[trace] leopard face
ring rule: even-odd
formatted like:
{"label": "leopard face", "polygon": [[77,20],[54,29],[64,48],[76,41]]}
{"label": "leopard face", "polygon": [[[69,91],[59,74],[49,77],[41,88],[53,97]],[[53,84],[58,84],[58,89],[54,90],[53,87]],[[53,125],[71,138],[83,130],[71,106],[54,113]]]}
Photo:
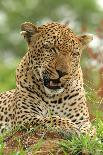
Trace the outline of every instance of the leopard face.
{"label": "leopard face", "polygon": [[92,39],[91,36],[85,36],[87,35],[80,36],[76,36],[71,30],[71,29],[64,25],[61,25],[57,23],[52,23],[38,27],[37,27],[30,23],[25,23],[21,25],[22,33],[26,39],[28,43],[30,56],[30,62],[32,65],[33,70],[37,69],[38,70],[41,78],[41,80],[46,92],[51,94],[59,93],[63,91],[66,83],[71,80],[73,79],[73,77],[78,69],[80,61],[80,58],[82,50],[91,39]]}

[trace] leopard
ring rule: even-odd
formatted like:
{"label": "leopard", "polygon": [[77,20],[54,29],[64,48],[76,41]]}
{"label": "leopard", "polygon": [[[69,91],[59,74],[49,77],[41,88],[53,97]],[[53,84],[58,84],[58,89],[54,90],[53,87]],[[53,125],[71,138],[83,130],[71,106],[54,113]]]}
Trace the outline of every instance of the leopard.
{"label": "leopard", "polygon": [[65,24],[61,24],[57,22],[50,22],[44,25],[38,26],[30,22],[25,22],[21,24],[21,34],[26,41],[27,45],[27,51],[18,66],[16,70],[16,88],[14,89],[0,94],[0,131],[2,134],[4,130],[10,130],[15,128],[18,126],[27,126],[27,127],[40,125],[46,127],[50,126],[58,130],[66,131],[69,133],[83,134],[87,134],[94,135],[95,131],[92,127],[91,123],[85,94],[82,71],[80,63],[82,52],[88,45],[93,39],[93,36],[89,34],[85,34],[77,35],[73,32],[69,26]]}

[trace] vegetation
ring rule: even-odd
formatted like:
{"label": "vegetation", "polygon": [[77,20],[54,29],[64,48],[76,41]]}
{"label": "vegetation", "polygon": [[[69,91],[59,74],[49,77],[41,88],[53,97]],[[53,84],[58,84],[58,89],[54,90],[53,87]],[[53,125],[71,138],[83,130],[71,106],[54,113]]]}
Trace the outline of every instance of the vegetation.
{"label": "vegetation", "polygon": [[68,151],[71,154],[76,155],[82,153],[80,154],[84,154],[89,155],[87,154],[96,155],[102,155],[103,153],[103,142],[102,144],[103,136],[103,122],[99,119],[97,119],[95,123],[95,125],[97,129],[97,137],[92,138],[92,140],[88,135],[84,136],[82,134],[79,138],[75,136],[73,136],[71,140],[67,140],[67,139],[62,141],[61,143],[60,141],[60,146],[62,147],[64,152],[65,152],[66,155]]}
{"label": "vegetation", "polygon": [[6,133],[0,136],[0,155],[30,155],[28,154],[35,155],[57,155],[55,154],[62,155],[102,155],[103,153],[103,123],[98,117],[94,122],[94,126],[96,127],[97,131],[97,136],[95,136],[92,138],[91,138],[87,135],[81,135],[78,137],[75,135],[72,136],[68,134],[63,131],[62,132],[58,132],[53,129],[49,128],[48,129],[36,128],[32,128],[28,130],[26,129],[17,130],[12,132]]}
{"label": "vegetation", "polygon": [[9,65],[8,65],[4,63],[0,62],[0,73],[1,71],[0,78],[0,90],[1,92],[9,90],[15,88],[15,76],[16,68],[15,70],[17,62],[12,62],[13,64],[11,68]]}

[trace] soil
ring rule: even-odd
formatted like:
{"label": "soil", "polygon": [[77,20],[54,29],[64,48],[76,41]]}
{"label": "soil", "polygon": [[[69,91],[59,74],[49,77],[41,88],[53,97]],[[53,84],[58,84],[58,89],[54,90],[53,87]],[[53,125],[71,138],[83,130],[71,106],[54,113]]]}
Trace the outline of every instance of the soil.
{"label": "soil", "polygon": [[[5,145],[3,155],[11,155],[12,152],[18,152],[22,150],[28,150],[26,151],[27,153],[25,154],[30,155],[51,155],[53,154],[58,155],[62,155],[64,154],[62,150],[60,149],[59,144],[58,146],[59,141],[63,139],[63,137],[59,134],[57,132],[51,131],[46,132],[38,131],[30,133],[27,133],[27,131],[19,131],[15,132],[15,133],[11,135],[6,137],[4,141]],[[16,154],[19,155],[19,154],[20,153]],[[38,144],[38,148],[37,146]]]}

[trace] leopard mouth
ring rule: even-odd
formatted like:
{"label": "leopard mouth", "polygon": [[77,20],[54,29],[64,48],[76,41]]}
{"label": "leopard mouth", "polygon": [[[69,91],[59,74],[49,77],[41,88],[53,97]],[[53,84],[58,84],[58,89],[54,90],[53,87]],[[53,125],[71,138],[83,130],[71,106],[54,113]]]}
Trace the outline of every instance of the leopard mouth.
{"label": "leopard mouth", "polygon": [[62,84],[61,83],[59,78],[57,79],[49,79],[48,77],[44,76],[43,79],[44,86],[48,88],[49,89],[53,90],[57,90],[63,88]]}

